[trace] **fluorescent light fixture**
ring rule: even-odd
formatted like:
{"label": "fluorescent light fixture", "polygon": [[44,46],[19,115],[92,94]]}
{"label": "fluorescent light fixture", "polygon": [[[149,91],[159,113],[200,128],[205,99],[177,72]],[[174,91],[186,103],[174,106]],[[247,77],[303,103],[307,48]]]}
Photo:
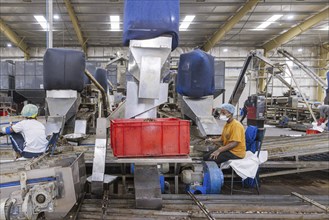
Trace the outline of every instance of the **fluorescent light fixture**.
{"label": "fluorescent light fixture", "polygon": [[304,49],[300,48],[299,47],[298,52],[302,52],[303,50]]}
{"label": "fluorescent light fixture", "polygon": [[120,17],[116,15],[114,15],[112,16],[111,14],[110,18],[111,26],[111,30],[114,31],[119,31],[120,29]]}
{"label": "fluorescent light fixture", "polygon": [[56,20],[59,20],[60,16],[57,14],[56,14],[52,17]]}
{"label": "fluorescent light fixture", "polygon": [[328,31],[329,30],[329,26],[327,26],[322,28],[319,30],[323,30]]}
{"label": "fluorescent light fixture", "polygon": [[195,17],[195,15],[186,15],[184,19],[179,28],[180,31],[186,31],[189,26],[194,19]]}
{"label": "fluorescent light fixture", "polygon": [[225,48],[224,47],[223,52],[228,52],[228,50],[229,49]]}
{"label": "fluorescent light fixture", "polygon": [[264,29],[280,18],[284,15],[281,14],[279,14],[275,15],[271,16],[271,17],[261,24],[255,29],[253,30],[262,30]]}
{"label": "fluorescent light fixture", "polygon": [[48,23],[44,16],[40,15],[34,15],[34,17],[43,29],[46,30],[48,29]]}
{"label": "fluorescent light fixture", "polygon": [[11,43],[7,43],[7,47],[12,47],[12,44]]}
{"label": "fluorescent light fixture", "polygon": [[287,18],[290,20],[294,18],[294,15],[289,15]]}

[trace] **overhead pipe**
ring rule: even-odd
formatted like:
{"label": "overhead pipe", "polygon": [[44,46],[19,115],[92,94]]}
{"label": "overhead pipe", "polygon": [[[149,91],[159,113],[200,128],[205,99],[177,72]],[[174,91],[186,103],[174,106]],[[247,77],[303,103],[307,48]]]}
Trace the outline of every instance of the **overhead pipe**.
{"label": "overhead pipe", "polygon": [[53,0],[48,0],[46,1],[47,5],[47,14],[48,18],[47,33],[47,48],[53,48]]}
{"label": "overhead pipe", "polygon": [[8,26],[5,23],[1,18],[0,20],[0,29],[3,34],[16,46],[21,49],[24,53],[24,56],[26,60],[30,59],[29,47],[28,46],[21,37],[20,37]]}
{"label": "overhead pipe", "polygon": [[208,51],[216,45],[233,27],[258,3],[258,0],[249,0],[244,6],[237,11],[235,15],[228,20],[227,23],[226,23],[217,30],[211,38],[211,39],[206,42],[201,48],[203,50],[207,52]]}
{"label": "overhead pipe", "polygon": [[103,110],[105,118],[106,117],[108,117],[108,113],[107,111],[108,107],[107,102],[107,94],[103,87],[101,86],[88,70],[85,69],[85,74],[97,88],[101,92],[102,96]]}
{"label": "overhead pipe", "polygon": [[64,0],[65,5],[71,21],[76,34],[79,42],[85,54],[87,55],[87,45],[86,41],[83,36],[76,14],[70,1],[71,0]]}
{"label": "overhead pipe", "polygon": [[293,38],[301,34],[309,29],[318,23],[329,18],[329,7],[325,7],[327,8],[323,10],[319,13],[309,18],[303,22],[292,28],[287,31],[281,35],[266,43],[262,46],[266,51],[269,51],[278,47],[288,42]]}
{"label": "overhead pipe", "polygon": [[[325,80],[327,73],[327,89],[325,90],[320,86],[318,86],[317,91],[317,98],[320,102],[324,101],[325,97],[329,92],[329,71],[328,73],[329,67],[329,45],[328,43],[326,44],[321,45],[320,50],[320,54],[319,67],[318,65],[319,71],[319,77],[324,80]],[[324,103],[327,104],[329,103]],[[328,96],[327,98],[329,98]]]}

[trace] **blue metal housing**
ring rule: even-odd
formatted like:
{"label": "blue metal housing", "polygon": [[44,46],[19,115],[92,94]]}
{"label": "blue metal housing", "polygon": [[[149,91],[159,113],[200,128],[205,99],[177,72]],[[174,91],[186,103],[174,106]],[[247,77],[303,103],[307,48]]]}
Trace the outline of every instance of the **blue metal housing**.
{"label": "blue metal housing", "polygon": [[212,161],[207,161],[203,163],[203,173],[204,171],[203,180],[203,184],[201,185],[188,185],[187,190],[194,194],[220,194],[222,186],[223,186],[224,182],[224,177],[223,173],[216,163]]}

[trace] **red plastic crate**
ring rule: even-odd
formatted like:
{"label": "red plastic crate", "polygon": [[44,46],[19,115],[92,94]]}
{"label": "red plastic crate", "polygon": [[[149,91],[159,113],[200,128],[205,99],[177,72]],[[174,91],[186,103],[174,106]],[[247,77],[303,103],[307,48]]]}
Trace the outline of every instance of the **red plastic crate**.
{"label": "red plastic crate", "polygon": [[0,116],[7,116],[8,114],[8,112],[6,111],[0,111]]}
{"label": "red plastic crate", "polygon": [[190,150],[190,122],[186,120],[182,120],[174,118],[159,118],[152,121],[141,119],[121,119],[111,120],[110,133],[111,131],[111,146],[115,157],[137,157],[160,156],[171,156],[188,155]]}
{"label": "red plastic crate", "polygon": [[306,132],[306,134],[317,134],[322,133],[320,131],[311,129],[307,129]]}

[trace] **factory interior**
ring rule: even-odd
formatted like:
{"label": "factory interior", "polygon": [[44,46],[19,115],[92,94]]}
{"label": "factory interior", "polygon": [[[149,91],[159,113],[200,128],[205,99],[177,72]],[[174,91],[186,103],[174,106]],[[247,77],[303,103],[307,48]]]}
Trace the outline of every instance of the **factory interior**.
{"label": "factory interior", "polygon": [[24,220],[169,219],[329,219],[329,0],[0,0],[0,220]]}

